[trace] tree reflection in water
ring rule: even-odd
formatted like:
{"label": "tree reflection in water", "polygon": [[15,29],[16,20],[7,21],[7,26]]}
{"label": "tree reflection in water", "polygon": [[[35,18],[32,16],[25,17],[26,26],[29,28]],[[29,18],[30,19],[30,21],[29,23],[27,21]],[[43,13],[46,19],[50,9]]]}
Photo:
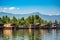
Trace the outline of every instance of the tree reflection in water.
{"label": "tree reflection in water", "polygon": [[4,38],[2,39],[6,40],[13,39],[11,38],[12,36],[12,30],[3,30],[3,36]]}
{"label": "tree reflection in water", "polygon": [[44,29],[46,30],[40,29],[21,29],[19,30],[0,30],[0,40],[60,40],[60,30],[53,29],[49,30]]}
{"label": "tree reflection in water", "polygon": [[41,40],[40,35],[40,30],[38,29],[29,29],[29,31],[31,35],[32,39],[29,40]]}

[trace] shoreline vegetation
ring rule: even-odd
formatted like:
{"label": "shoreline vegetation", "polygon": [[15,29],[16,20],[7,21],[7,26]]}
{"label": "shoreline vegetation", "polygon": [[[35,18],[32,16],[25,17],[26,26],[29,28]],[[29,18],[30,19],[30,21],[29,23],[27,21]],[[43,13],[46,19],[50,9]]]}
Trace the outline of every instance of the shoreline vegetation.
{"label": "shoreline vegetation", "polygon": [[43,20],[40,16],[36,15],[30,15],[32,16],[28,16],[25,20],[24,17],[20,18],[21,19],[17,19],[13,16],[12,18],[7,17],[9,16],[4,16],[0,17],[0,29],[55,29],[59,28],[60,30],[60,21],[59,23],[56,19],[54,22],[50,21],[49,22],[45,20]]}

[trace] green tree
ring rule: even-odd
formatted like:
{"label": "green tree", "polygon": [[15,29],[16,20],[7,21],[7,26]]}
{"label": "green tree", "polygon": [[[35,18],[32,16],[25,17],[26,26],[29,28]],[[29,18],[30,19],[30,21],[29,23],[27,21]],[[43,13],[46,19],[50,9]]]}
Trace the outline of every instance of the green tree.
{"label": "green tree", "polygon": [[57,26],[58,22],[56,19],[54,23],[55,24],[56,24]]}
{"label": "green tree", "polygon": [[13,23],[17,23],[17,19],[13,16],[12,20],[10,21]]}
{"label": "green tree", "polygon": [[5,19],[6,23],[10,23],[10,18],[7,16],[5,16]]}
{"label": "green tree", "polygon": [[22,26],[23,24],[24,26],[25,22],[24,17],[23,16],[20,20],[22,21],[20,21]]}
{"label": "green tree", "polygon": [[25,26],[25,20],[23,16],[22,18],[17,20],[17,24],[23,26],[21,25]]}
{"label": "green tree", "polygon": [[60,25],[60,22],[59,23]]}
{"label": "green tree", "polygon": [[3,23],[1,17],[0,19],[0,24]]}
{"label": "green tree", "polygon": [[21,21],[19,18],[17,21],[17,25],[20,25]]}
{"label": "green tree", "polygon": [[32,15],[31,20],[31,24],[34,24],[34,15]]}
{"label": "green tree", "polygon": [[37,15],[35,15],[34,18],[34,25],[36,23],[40,23],[41,18]]}
{"label": "green tree", "polygon": [[41,20],[41,24],[45,24],[45,22],[42,18]]}
{"label": "green tree", "polygon": [[30,16],[27,18],[26,18],[25,22],[26,20],[26,25],[31,24],[32,24],[32,17]]}
{"label": "green tree", "polygon": [[51,25],[52,23],[50,20],[47,24],[47,25]]}
{"label": "green tree", "polygon": [[2,22],[5,23],[6,23],[5,18],[6,17],[2,16]]}

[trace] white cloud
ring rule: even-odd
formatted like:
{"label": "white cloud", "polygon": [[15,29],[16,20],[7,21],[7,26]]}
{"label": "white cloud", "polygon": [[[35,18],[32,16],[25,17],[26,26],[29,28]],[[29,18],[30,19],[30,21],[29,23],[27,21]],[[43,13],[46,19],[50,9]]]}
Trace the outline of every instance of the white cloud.
{"label": "white cloud", "polygon": [[5,7],[1,9],[5,10],[19,10],[21,8],[13,7]]}
{"label": "white cloud", "polygon": [[17,8],[15,7],[11,7],[7,9],[11,10],[15,10]]}
{"label": "white cloud", "polygon": [[[9,7],[8,10],[19,10],[19,8],[15,7]],[[6,9],[6,8],[5,7],[5,9]]]}
{"label": "white cloud", "polygon": [[21,9],[17,7],[0,7],[0,12],[8,12],[12,13],[17,11]]}
{"label": "white cloud", "polygon": [[13,6],[9,7],[0,7],[0,12],[3,12],[1,11],[6,12],[17,14],[18,13],[19,15],[19,13],[23,14],[26,13],[24,14],[28,13],[39,12],[42,14],[49,15],[49,16],[56,15],[60,15],[60,13],[59,8],[53,7],[16,7]]}

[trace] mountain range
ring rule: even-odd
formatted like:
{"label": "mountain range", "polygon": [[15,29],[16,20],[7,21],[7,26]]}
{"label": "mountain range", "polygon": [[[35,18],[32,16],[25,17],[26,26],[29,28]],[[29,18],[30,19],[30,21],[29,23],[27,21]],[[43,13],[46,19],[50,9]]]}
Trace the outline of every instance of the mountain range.
{"label": "mountain range", "polygon": [[34,15],[38,15],[43,19],[49,21],[53,21],[58,20],[56,21],[60,22],[60,15],[50,15],[52,16],[48,15],[45,15],[38,12],[35,12],[27,14],[15,14],[3,12],[0,12],[0,17],[8,15],[7,16],[11,18],[13,17],[11,16],[15,16],[17,19],[22,17],[27,18],[29,16]]}

